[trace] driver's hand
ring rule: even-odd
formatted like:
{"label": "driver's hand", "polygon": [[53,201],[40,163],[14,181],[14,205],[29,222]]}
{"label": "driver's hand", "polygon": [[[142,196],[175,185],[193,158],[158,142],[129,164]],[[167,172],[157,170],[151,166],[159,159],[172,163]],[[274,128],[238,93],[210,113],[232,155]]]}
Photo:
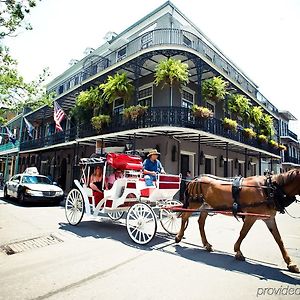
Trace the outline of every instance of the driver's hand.
{"label": "driver's hand", "polygon": [[154,171],[153,170],[151,174],[154,176],[156,176],[156,172]]}

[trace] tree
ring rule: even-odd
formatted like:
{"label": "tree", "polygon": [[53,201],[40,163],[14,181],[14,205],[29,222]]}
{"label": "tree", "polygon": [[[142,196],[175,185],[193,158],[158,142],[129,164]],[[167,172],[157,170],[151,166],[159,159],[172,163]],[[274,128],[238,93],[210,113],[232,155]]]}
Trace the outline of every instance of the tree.
{"label": "tree", "polygon": [[31,30],[32,28],[30,24],[26,22],[26,15],[30,14],[31,9],[36,6],[37,0],[0,0],[1,7],[0,12],[0,39],[6,36],[13,36],[16,32],[18,28],[23,27],[27,30]]}

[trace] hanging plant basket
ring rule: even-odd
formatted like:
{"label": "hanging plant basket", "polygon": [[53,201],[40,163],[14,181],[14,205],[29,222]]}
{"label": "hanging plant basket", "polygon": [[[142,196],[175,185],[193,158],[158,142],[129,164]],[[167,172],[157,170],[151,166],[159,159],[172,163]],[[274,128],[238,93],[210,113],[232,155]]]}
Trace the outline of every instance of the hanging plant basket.
{"label": "hanging plant basket", "polygon": [[225,82],[221,77],[212,77],[214,78],[204,80],[202,84],[202,96],[204,100],[204,101],[211,100],[215,102],[221,101],[224,100],[228,92],[227,93],[227,88],[229,84],[226,80]]}
{"label": "hanging plant basket", "polygon": [[278,149],[278,145],[279,146],[277,142],[273,140],[270,140],[269,142],[270,146],[276,149]]}
{"label": "hanging plant basket", "polygon": [[244,136],[249,139],[252,139],[256,137],[256,133],[254,132],[252,128],[244,128],[243,131]]}
{"label": "hanging plant basket", "polygon": [[260,143],[267,143],[268,141],[268,139],[265,135],[261,134],[260,135],[259,134],[257,138]]}
{"label": "hanging plant basket", "polygon": [[212,118],[214,114],[211,110],[206,107],[195,105],[194,104],[191,108],[192,115],[198,118],[209,119],[207,118]]}
{"label": "hanging plant basket", "polygon": [[287,149],[287,147],[285,145],[281,144],[279,144],[278,147],[278,149],[282,151],[286,151]]}
{"label": "hanging plant basket", "polygon": [[237,127],[238,125],[236,121],[229,118],[224,118],[223,121],[224,129],[231,130],[231,131],[235,131],[235,132],[237,131]]}
{"label": "hanging plant basket", "polygon": [[124,119],[129,120],[129,119],[136,120],[138,119],[136,118],[142,117],[144,115],[148,108],[148,106],[137,105],[135,106],[131,106],[127,108],[124,109],[123,113]]}
{"label": "hanging plant basket", "polygon": [[96,116],[91,119],[91,123],[94,128],[99,132],[103,129],[103,127],[110,123],[111,121],[111,119],[109,115],[98,115],[100,116]]}

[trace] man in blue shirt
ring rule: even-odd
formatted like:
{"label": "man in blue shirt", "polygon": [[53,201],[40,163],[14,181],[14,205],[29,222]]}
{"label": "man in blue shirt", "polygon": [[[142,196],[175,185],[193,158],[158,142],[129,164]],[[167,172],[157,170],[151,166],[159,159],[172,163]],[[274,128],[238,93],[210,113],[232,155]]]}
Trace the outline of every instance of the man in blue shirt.
{"label": "man in blue shirt", "polygon": [[156,175],[157,173],[161,173],[165,174],[164,168],[163,167],[160,161],[157,159],[159,154],[160,154],[156,149],[152,149],[147,156],[148,158],[144,161],[143,166],[143,170],[145,181],[147,186],[154,186],[153,181],[156,181]]}

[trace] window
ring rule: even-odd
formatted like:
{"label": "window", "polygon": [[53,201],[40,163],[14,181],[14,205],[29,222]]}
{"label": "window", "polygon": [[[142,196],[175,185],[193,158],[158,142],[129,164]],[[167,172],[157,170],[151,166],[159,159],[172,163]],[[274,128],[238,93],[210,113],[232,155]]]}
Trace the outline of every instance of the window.
{"label": "window", "polygon": [[79,81],[79,77],[77,75],[74,80],[74,85],[78,85]]}
{"label": "window", "polygon": [[153,37],[153,32],[148,32],[150,33],[146,33],[143,37],[142,35],[141,42],[141,49],[143,49],[147,48],[152,45]]}
{"label": "window", "polygon": [[117,99],[114,102],[114,110],[113,108],[114,114],[118,115],[123,114],[124,106],[124,100],[121,98]]}
{"label": "window", "polygon": [[60,86],[59,86],[58,90],[58,94],[62,94],[63,92],[63,85],[62,85]]}
{"label": "window", "polygon": [[138,104],[145,106],[151,107],[152,105],[152,84],[150,87],[142,88],[141,89],[139,92],[138,99]]}
{"label": "window", "polygon": [[123,48],[117,52],[117,61],[119,61],[125,58],[126,56],[126,47]]}
{"label": "window", "polygon": [[183,44],[188,47],[191,47],[192,45],[192,41],[184,35],[183,36]]}
{"label": "window", "polygon": [[182,107],[187,108],[191,108],[194,103],[194,94],[184,89],[182,92]]}
{"label": "window", "polygon": [[215,112],[215,105],[211,102],[207,101],[206,103],[206,107],[212,111],[214,114]]}

